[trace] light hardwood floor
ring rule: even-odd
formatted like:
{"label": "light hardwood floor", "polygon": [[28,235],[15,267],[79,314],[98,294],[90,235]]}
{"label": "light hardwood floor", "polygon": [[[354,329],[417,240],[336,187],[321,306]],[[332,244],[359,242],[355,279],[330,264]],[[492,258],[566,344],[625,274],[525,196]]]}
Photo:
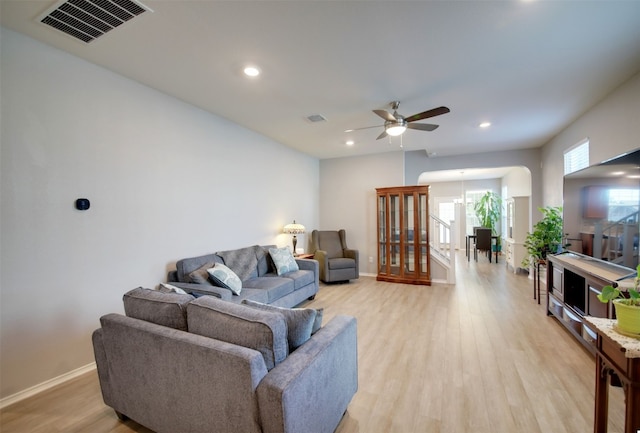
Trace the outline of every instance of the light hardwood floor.
{"label": "light hardwood floor", "polygon": [[[316,300],[306,305],[325,308],[325,322],[338,314],[349,314],[358,318],[359,389],[335,433],[585,433],[593,431],[595,367],[593,357],[576,342],[555,320],[545,315],[544,304],[538,305],[532,298],[532,280],[506,270],[504,263],[489,264],[484,257],[468,264],[463,253],[458,255],[457,285],[414,286],[379,282],[369,276],[348,284],[322,286]],[[96,373],[92,372],[0,411],[0,429],[3,433],[98,432],[151,432],[131,421],[120,422],[113,411],[102,403]],[[622,391],[612,387],[610,394],[609,433],[622,433],[624,421]]]}

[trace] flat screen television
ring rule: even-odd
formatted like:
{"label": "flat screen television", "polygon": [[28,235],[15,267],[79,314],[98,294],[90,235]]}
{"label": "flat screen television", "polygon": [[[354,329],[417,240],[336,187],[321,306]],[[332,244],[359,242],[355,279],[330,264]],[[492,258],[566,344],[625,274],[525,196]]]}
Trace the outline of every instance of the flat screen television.
{"label": "flat screen television", "polygon": [[567,249],[629,268],[633,271],[638,264],[638,253],[640,197],[640,148],[603,162],[564,176],[563,187],[563,229],[569,245]]}

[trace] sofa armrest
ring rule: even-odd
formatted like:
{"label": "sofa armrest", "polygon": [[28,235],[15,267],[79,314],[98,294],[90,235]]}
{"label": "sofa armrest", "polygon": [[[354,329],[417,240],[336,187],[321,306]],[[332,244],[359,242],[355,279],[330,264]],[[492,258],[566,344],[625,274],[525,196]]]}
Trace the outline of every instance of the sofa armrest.
{"label": "sofa armrest", "polygon": [[343,252],[345,257],[349,258],[354,259],[355,263],[356,275],[357,278],[359,275],[359,251],[356,249],[344,249]]}
{"label": "sofa armrest", "polygon": [[172,270],[167,273],[167,281],[168,283],[177,282],[178,280],[177,270]]}
{"label": "sofa armrest", "polygon": [[318,261],[314,259],[295,259],[296,263],[297,263],[300,270],[308,270],[313,271],[317,276],[319,266]]}
{"label": "sofa armrest", "polygon": [[286,359],[267,374],[257,388],[257,393],[263,429],[264,433],[333,433],[358,387],[357,354],[357,332],[356,319],[349,316],[336,316],[322,328],[308,341],[289,355]]}
{"label": "sofa armrest", "polygon": [[230,301],[232,298],[232,292],[228,289],[216,286],[210,285],[190,283],[176,282],[172,282],[171,284],[184,290],[188,293],[192,294],[194,293],[204,295],[209,295],[217,297],[223,300]]}

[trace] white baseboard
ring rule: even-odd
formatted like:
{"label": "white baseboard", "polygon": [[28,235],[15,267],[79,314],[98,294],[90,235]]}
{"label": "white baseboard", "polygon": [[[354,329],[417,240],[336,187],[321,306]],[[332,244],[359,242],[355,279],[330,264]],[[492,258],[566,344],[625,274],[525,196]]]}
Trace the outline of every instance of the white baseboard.
{"label": "white baseboard", "polygon": [[0,399],[0,409],[1,409],[44,391],[88,372],[96,369],[96,364],[94,362],[87,365],[71,371],[57,377],[51,379],[7,397]]}

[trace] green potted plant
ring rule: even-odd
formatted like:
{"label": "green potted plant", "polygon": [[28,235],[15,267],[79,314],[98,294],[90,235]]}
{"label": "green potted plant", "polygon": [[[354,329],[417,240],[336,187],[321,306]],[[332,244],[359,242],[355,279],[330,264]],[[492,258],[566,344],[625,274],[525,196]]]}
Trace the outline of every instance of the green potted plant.
{"label": "green potted plant", "polygon": [[629,288],[628,291],[629,298],[625,297],[619,289],[609,285],[603,287],[602,291],[597,297],[601,302],[606,303],[610,301],[613,303],[617,319],[617,330],[624,335],[636,337],[640,337],[640,292],[637,290],[640,283],[640,264],[636,269],[636,276],[634,280],[634,288]]}
{"label": "green potted plant", "polygon": [[474,203],[474,210],[481,226],[492,229],[492,235],[498,235],[496,246],[499,252],[500,250],[500,237],[497,232],[497,225],[500,220],[502,211],[502,198],[493,191],[488,191]]}
{"label": "green potted plant", "polygon": [[550,206],[538,209],[543,215],[542,219],[533,226],[533,231],[527,233],[524,244],[528,254],[522,262],[522,268],[529,268],[539,261],[546,259],[547,253],[556,253],[562,244],[563,234],[562,207],[555,207]]}

